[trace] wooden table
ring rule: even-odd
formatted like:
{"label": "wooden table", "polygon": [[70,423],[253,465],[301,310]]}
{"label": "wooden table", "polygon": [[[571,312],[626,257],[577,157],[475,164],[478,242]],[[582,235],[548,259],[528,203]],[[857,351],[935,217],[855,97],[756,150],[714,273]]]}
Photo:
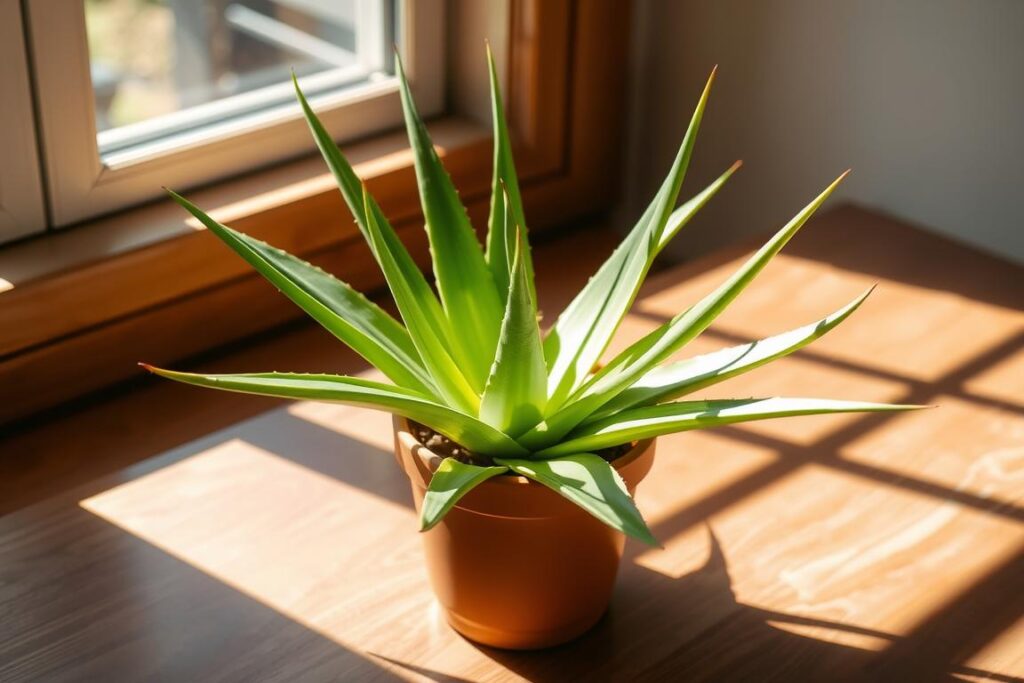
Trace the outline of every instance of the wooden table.
{"label": "wooden table", "polygon": [[[120,467],[151,448],[209,432],[148,460],[75,486],[0,518],[0,681],[580,680],[1019,680],[1024,671],[1024,270],[874,214],[846,206],[816,220],[687,354],[779,331],[822,317],[878,281],[876,294],[844,326],[791,358],[719,386],[708,395],[807,395],[937,404],[939,408],[910,414],[808,417],[664,437],[655,467],[637,498],[665,550],[629,544],[610,613],[591,633],[575,643],[548,652],[512,653],[475,646],[456,635],[440,620],[424,575],[407,484],[392,460],[387,416],[343,407],[305,403],[282,405],[155,382],[1,440],[0,493],[25,503],[27,489]],[[618,347],[700,297],[735,267],[746,246],[654,275],[624,327]],[[305,369],[301,364],[326,357],[327,335],[306,327],[206,366],[235,371],[248,360],[248,368]],[[563,303],[609,242],[605,234],[543,248],[545,308]],[[211,426],[272,405],[272,409],[215,431]],[[334,355],[330,367],[353,365],[350,357]]]}

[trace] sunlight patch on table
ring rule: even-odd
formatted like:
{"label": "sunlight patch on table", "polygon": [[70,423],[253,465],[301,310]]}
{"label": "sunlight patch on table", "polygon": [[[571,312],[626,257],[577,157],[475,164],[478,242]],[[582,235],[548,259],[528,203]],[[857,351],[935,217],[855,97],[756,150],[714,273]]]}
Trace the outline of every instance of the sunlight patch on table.
{"label": "sunlight patch on table", "polygon": [[1014,520],[900,486],[898,480],[878,482],[812,462],[728,506],[709,520],[728,560],[732,586],[738,602],[758,608],[859,626],[899,636],[907,634],[927,617],[1015,556],[1024,544],[1024,526]]}
{"label": "sunlight patch on table", "polygon": [[985,368],[980,369],[962,383],[963,390],[970,395],[1004,401],[1024,412],[1024,326],[1022,326],[1020,343],[1015,351],[1011,351]]}
{"label": "sunlight patch on table", "polygon": [[644,550],[635,560],[637,564],[669,577],[678,578],[702,565],[708,553],[707,534],[703,518],[691,518],[689,511],[707,499],[727,494],[729,488],[777,461],[777,453],[769,448],[748,444],[739,444],[714,432],[695,431],[658,438],[654,467],[638,488],[635,501],[664,548]]}
{"label": "sunlight patch on table", "polygon": [[[838,360],[871,370],[921,381],[934,381],[955,370],[980,354],[1020,334],[1020,322],[1006,315],[1006,309],[954,293],[877,277],[872,274],[836,269],[833,265],[797,256],[783,251],[717,319],[714,328],[746,342],[814,322],[840,307],[877,282],[878,288],[852,317],[810,347]],[[642,297],[635,306],[639,312],[667,319],[686,309],[727,279],[744,260],[740,258],[690,278],[686,282]],[[958,344],[950,345],[948,331],[956,329],[971,332],[957,335]]]}
{"label": "sunlight patch on table", "polygon": [[[218,445],[142,477],[81,501],[83,508],[300,623],[340,643],[352,645],[356,632],[375,621],[418,620],[431,597],[422,570],[414,513],[409,508],[317,472],[237,439]],[[415,616],[379,611],[380,604],[392,604],[402,612],[415,612]],[[402,538],[400,546],[380,547],[379,538]],[[380,572],[381,562],[388,564],[388,572]]]}
{"label": "sunlight patch on table", "polygon": [[659,437],[656,443],[655,461],[651,471],[638,487],[636,500],[652,528],[664,525],[671,526],[675,517],[688,508],[751,475],[777,460],[777,452],[773,449],[755,444],[739,443],[713,431],[698,430]]}
{"label": "sunlight patch on table", "polygon": [[937,408],[900,416],[899,424],[885,424],[853,440],[841,450],[843,460],[873,467],[897,477],[906,476],[959,493],[965,493],[991,502],[992,509],[1024,504],[1024,412],[981,410],[971,400],[945,395],[934,398]]}

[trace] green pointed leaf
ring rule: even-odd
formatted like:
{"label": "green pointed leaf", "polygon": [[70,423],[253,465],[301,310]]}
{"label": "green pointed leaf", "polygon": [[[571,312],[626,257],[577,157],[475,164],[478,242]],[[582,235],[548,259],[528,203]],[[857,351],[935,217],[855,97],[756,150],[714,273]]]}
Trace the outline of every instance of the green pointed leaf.
{"label": "green pointed leaf", "polygon": [[[504,109],[493,55],[488,43],[487,52],[490,79],[494,148],[494,155],[490,213],[488,227],[486,258],[501,299],[506,299],[511,279],[510,265],[515,244],[516,228],[526,235],[527,228]],[[536,293],[534,287],[534,273],[528,238],[523,245],[524,260],[531,298],[536,306]],[[506,210],[511,213],[512,221],[506,219]]]}
{"label": "green pointed leaf", "polygon": [[518,441],[531,450],[540,450],[559,441],[575,427],[635,382],[643,375],[705,330],[724,309],[739,295],[804,224],[846,176],[845,172],[781,229],[736,272],[724,283],[693,306],[633,344],[617,356],[587,382],[566,406],[522,436]]}
{"label": "green pointed leaf", "polygon": [[518,236],[513,260],[512,279],[498,345],[486,388],[481,399],[480,419],[511,436],[521,433],[541,420],[547,397],[547,384],[546,369],[535,307],[530,295],[528,276],[526,272],[522,237]]}
{"label": "green pointed leaf", "polygon": [[308,125],[327,165],[336,179],[339,189],[359,228],[379,263],[380,257],[369,236],[368,229],[368,215],[372,215],[376,222],[381,241],[386,245],[403,279],[421,304],[423,316],[434,331],[434,335],[447,340],[450,346],[455,346],[455,337],[449,326],[440,304],[423,274],[387,220],[378,204],[372,197],[365,201],[362,183],[345,157],[313,111],[301,90],[293,72],[293,83],[297,97]]}
{"label": "green pointed leaf", "polygon": [[903,411],[922,408],[924,406],[891,404],[809,398],[754,398],[737,400],[687,401],[629,409],[575,430],[561,443],[538,451],[535,456],[541,458],[557,457],[582,450],[596,450],[665,434],[750,421],[792,416],[834,413]]}
{"label": "green pointed leaf", "polygon": [[712,71],[668,175],[658,192],[632,231],[558,318],[545,339],[545,352],[549,370],[549,412],[559,409],[585,379],[606,348],[634,300],[645,276],[663,243],[662,237],[676,201],[691,156],[714,76]]}
{"label": "green pointed leaf", "polygon": [[485,467],[463,463],[448,456],[440,464],[432,476],[421,507],[421,531],[426,531],[435,526],[460,499],[471,490],[488,479],[508,471],[507,466],[495,466]]}
{"label": "green pointed leaf", "polygon": [[286,296],[326,329],[376,367],[397,384],[431,395],[436,392],[407,331],[398,321],[346,284],[320,269],[270,245],[220,224],[190,202],[173,191],[168,191],[172,198],[199,220],[205,227],[239,255]]}
{"label": "green pointed leaf", "polygon": [[486,258],[500,296],[507,300],[509,286],[511,282],[511,273],[513,256],[515,248],[515,225],[508,202],[507,191],[500,185],[498,191],[492,196],[489,223]]}
{"label": "green pointed leaf", "polygon": [[396,67],[407,130],[413,152],[421,202],[431,247],[435,279],[450,326],[457,335],[453,341],[465,350],[469,366],[464,369],[475,391],[482,391],[494,355],[501,323],[503,307],[481,246],[456,191],[435,150],[425,126],[416,110],[400,59],[396,57]]}
{"label": "green pointed leaf", "polygon": [[526,477],[545,485],[579,506],[610,527],[653,546],[659,545],[643,519],[618,472],[606,461],[593,453],[576,453],[550,460],[496,459],[495,461]]}
{"label": "green pointed leaf", "polygon": [[[424,308],[414,289],[406,279],[380,229],[372,212],[367,211],[367,231],[369,239],[375,250],[387,282],[414,344],[441,397],[449,404],[468,414],[476,414],[479,408],[479,398],[463,374],[459,366],[449,353],[444,339],[440,338],[424,312]],[[370,201],[366,193],[366,202]]]}
{"label": "green pointed leaf", "polygon": [[856,299],[832,314],[816,322],[764,339],[723,349],[653,369],[587,419],[584,424],[604,418],[631,407],[664,402],[704,388],[749,371],[799,350],[836,327],[854,312],[874,289],[873,286]]}
{"label": "green pointed leaf", "polygon": [[475,452],[516,457],[524,455],[525,450],[509,437],[473,417],[436,402],[412,390],[360,378],[326,374],[276,373],[214,374],[198,374],[172,371],[143,365],[150,372],[179,382],[229,391],[291,399],[334,402],[385,411],[420,422]]}

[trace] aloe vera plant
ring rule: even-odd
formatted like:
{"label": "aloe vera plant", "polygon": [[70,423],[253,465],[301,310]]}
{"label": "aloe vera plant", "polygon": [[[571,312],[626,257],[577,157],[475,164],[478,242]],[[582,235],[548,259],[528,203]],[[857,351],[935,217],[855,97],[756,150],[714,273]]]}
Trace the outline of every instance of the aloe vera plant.
{"label": "aloe vera plant", "polygon": [[540,330],[527,228],[492,55],[488,51],[494,131],[493,182],[486,246],[482,246],[417,112],[399,59],[396,69],[431,251],[436,293],[310,107],[296,81],[296,93],[313,136],[385,278],[398,309],[400,321],[335,277],[289,254],[221,224],[175,192],[173,198],[307,314],[383,373],[390,383],[340,375],[275,373],[205,375],[145,367],[154,373],[181,382],[218,389],[294,399],[331,401],[391,412],[423,424],[472,452],[472,460],[445,458],[434,473],[422,506],[421,529],[430,529],[469,490],[492,477],[514,472],[547,486],[616,529],[652,544],[654,539],[614,467],[597,451],[668,433],[777,417],[844,412],[899,411],[917,406],[807,398],[752,398],[737,400],[678,400],[685,396],[796,351],[840,324],[866,299],[870,290],[823,319],[765,339],[676,362],[668,359],[707,328],[799,230],[844,177],[829,185],[715,290],[608,361],[599,371],[594,369],[633,302],[657,254],[719,190],[739,165],[732,167],[690,200],[675,208],[714,77],[712,71],[666,179],[643,214],[619,246],[544,335]]}

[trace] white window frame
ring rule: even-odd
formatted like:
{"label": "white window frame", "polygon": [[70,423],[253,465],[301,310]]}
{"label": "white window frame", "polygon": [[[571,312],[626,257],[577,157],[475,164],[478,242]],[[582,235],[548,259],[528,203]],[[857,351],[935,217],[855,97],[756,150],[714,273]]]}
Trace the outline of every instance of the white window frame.
{"label": "white window frame", "polygon": [[[27,0],[30,47],[35,76],[37,113],[42,141],[42,161],[49,188],[48,200],[52,227],[60,227],[161,196],[163,186],[186,189],[312,151],[315,147],[295,102],[176,138],[172,146],[148,145],[143,153],[131,152],[101,158],[97,136],[83,0]],[[398,0],[399,47],[418,105],[425,116],[441,113],[444,103],[444,0]],[[335,140],[350,140],[402,124],[397,81],[392,77],[312,96],[310,102]],[[328,85],[317,74],[300,80],[307,90]]]}
{"label": "white window frame", "polygon": [[33,114],[30,84],[26,58],[20,0],[0,0],[0,66],[0,148],[0,244],[45,230],[46,221]]}

